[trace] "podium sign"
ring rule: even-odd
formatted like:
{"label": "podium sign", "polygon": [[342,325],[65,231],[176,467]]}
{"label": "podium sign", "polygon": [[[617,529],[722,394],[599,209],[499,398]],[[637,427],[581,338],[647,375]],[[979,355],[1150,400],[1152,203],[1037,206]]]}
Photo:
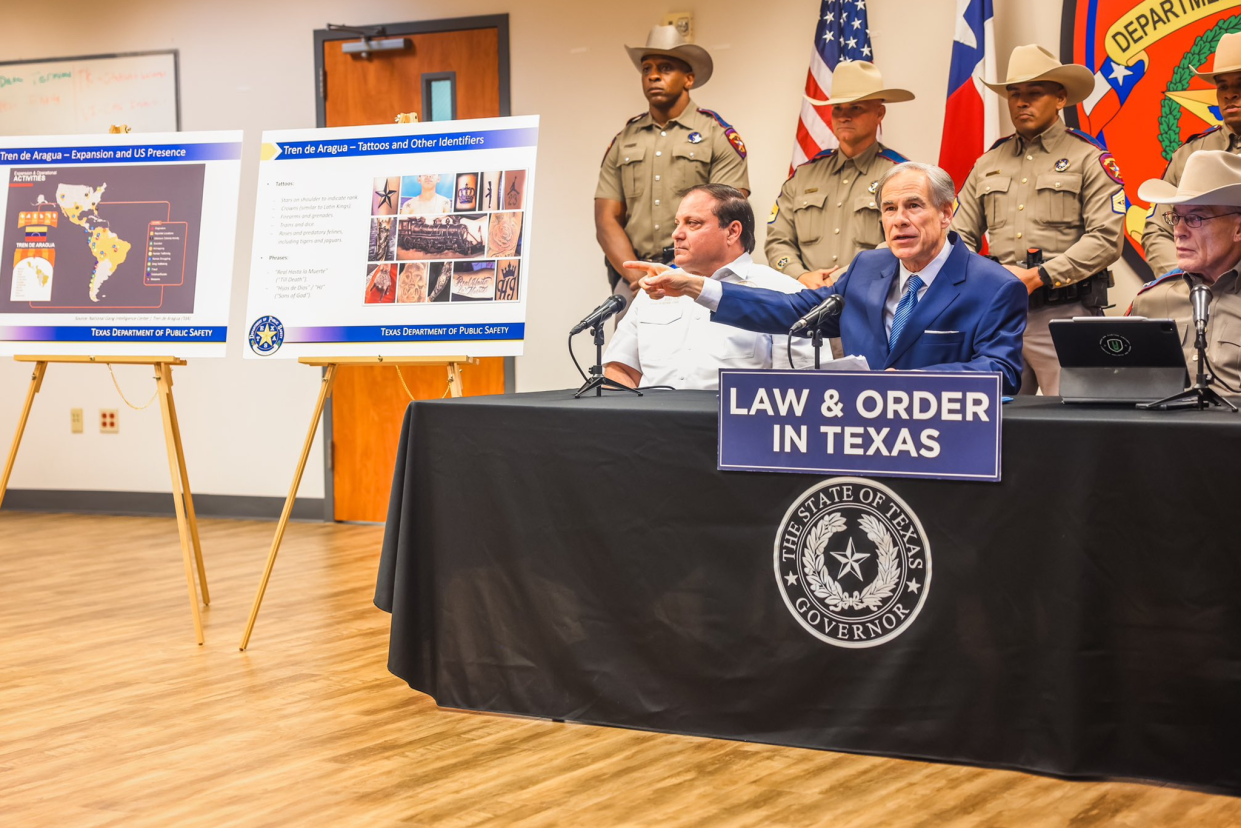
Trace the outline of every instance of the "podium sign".
{"label": "podium sign", "polygon": [[718,469],[722,470],[865,475],[1000,481],[1001,424],[1001,377],[999,373],[873,372],[815,372],[780,370],[720,370]]}

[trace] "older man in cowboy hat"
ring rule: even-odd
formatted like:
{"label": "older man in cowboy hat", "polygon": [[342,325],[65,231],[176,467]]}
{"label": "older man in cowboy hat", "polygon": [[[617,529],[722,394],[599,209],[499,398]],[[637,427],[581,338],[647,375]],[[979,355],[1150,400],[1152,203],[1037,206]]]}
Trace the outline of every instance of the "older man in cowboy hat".
{"label": "older man in cowboy hat", "polygon": [[796,168],[779,193],[769,219],[765,250],[769,265],[813,288],[829,285],[859,251],[873,249],[884,240],[875,194],[879,178],[895,164],[909,160],[877,141],[877,133],[886,113],[886,104],[913,100],[915,95],[904,89],[886,88],[879,70],[870,62],[852,61],[839,64],[832,76],[831,95],[828,101],[807,100],[816,105],[831,105],[831,126],[840,147],[825,150]]}
{"label": "older man in cowboy hat", "polygon": [[[1241,155],[1241,33],[1225,34],[1218,42],[1211,70],[1194,73],[1215,86],[1215,95],[1222,123],[1189,137],[1174,154],[1163,175],[1163,180],[1174,186],[1180,181],[1190,156],[1198,151],[1225,151]],[[1177,268],[1177,253],[1173,230],[1163,221],[1162,215],[1167,212],[1167,205],[1155,204],[1145,226],[1142,239],[1146,260],[1157,277]]]}
{"label": "older man in cowboy hat", "polygon": [[749,193],[748,170],[744,141],[718,113],[693,106],[689,93],[707,84],[714,67],[707,50],[686,42],[673,25],[652,28],[645,47],[625,47],[639,72],[649,109],[631,119],[614,139],[604,157],[595,196],[596,235],[606,259],[614,292],[631,301],[642,272],[624,269],[623,262],[633,260],[672,262],[672,234],[681,193],[694,185],[712,183],[725,184]]}
{"label": "older man in cowboy hat", "polygon": [[1224,150],[1203,150],[1189,155],[1176,185],[1160,179],[1146,180],[1139,189],[1139,198],[1167,207],[1160,218],[1171,230],[1176,249],[1177,268],[1143,286],[1128,311],[1129,315],[1173,319],[1178,324],[1188,365],[1194,366],[1197,359],[1190,294],[1194,285],[1205,285],[1211,293],[1207,331],[1208,356],[1215,376],[1233,389],[1241,389],[1241,280],[1237,271],[1241,265],[1241,157]]}
{"label": "older man in cowboy hat", "polygon": [[1048,327],[1051,320],[1102,313],[1110,274],[1106,270],[1122,253],[1125,204],[1119,168],[1104,148],[1084,133],[1066,127],[1060,119],[1060,111],[1087,98],[1093,92],[1094,74],[1083,65],[1063,65],[1044,48],[1029,44],[1013,50],[1005,81],[985,84],[1006,99],[1016,133],[998,141],[974,166],[959,194],[952,227],[971,249],[978,250],[987,236],[990,254],[1025,284],[1030,296],[1029,316],[1023,340],[1024,371],[1020,393],[1058,395],[1060,368]]}

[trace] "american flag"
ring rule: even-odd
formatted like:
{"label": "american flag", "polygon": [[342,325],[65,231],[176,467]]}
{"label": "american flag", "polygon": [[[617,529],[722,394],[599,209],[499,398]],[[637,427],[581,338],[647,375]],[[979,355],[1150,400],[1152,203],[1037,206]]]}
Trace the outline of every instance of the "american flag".
{"label": "american flag", "polygon": [[[830,97],[832,72],[840,62],[855,60],[874,61],[865,0],[823,0],[821,7],[804,93],[811,98],[822,100]],[[817,107],[803,99],[793,153],[792,168],[815,156],[824,149],[837,146],[837,141],[830,128],[830,106]]]}

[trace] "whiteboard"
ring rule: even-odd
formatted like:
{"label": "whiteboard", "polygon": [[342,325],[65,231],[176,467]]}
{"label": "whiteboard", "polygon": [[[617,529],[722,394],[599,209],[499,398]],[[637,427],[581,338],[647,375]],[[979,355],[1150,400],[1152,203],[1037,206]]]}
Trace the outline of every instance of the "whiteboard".
{"label": "whiteboard", "polygon": [[113,124],[126,124],[139,133],[179,131],[177,50],[165,51],[0,63],[0,135],[33,135],[106,133]]}

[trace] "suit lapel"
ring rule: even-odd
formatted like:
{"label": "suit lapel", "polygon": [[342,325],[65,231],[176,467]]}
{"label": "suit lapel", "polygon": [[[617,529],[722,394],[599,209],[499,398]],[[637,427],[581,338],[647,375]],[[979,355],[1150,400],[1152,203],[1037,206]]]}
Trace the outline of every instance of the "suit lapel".
{"label": "suit lapel", "polygon": [[959,296],[966,278],[966,247],[958,241],[940,271],[910,316],[903,334],[889,354],[885,367],[892,366]]}
{"label": "suit lapel", "polygon": [[887,339],[884,322],[884,308],[892,282],[898,272],[899,261],[893,256],[890,263],[879,270],[867,286],[866,305],[868,309],[867,332],[873,332],[878,342],[877,353],[887,354]]}

